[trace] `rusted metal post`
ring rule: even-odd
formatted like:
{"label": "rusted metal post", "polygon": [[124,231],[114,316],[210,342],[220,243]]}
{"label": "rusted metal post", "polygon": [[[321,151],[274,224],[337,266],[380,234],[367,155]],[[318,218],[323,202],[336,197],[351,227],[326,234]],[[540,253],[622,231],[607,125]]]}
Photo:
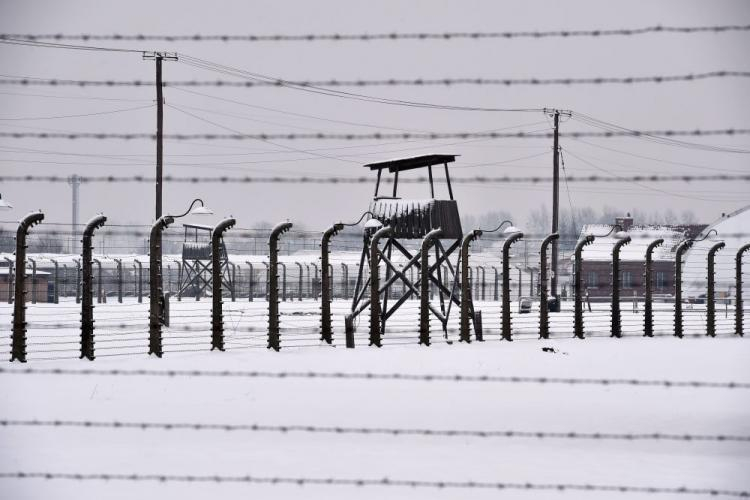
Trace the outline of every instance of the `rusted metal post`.
{"label": "rusted metal post", "polygon": [[20,221],[16,235],[15,275],[14,308],[12,324],[11,361],[17,360],[23,363],[27,362],[26,341],[26,307],[25,292],[26,274],[25,270],[26,264],[26,238],[31,228],[44,220],[44,214],[40,212],[35,212],[27,215]]}
{"label": "rusted metal post", "polygon": [[211,323],[212,327],[211,350],[217,349],[224,352],[223,304],[222,287],[221,245],[223,234],[234,226],[237,221],[233,218],[228,218],[219,222],[213,229],[211,234],[212,278],[212,316]]}
{"label": "rusted metal post", "polygon": [[675,255],[675,301],[674,324],[674,336],[681,338],[684,336],[683,329],[682,292],[682,256],[693,244],[693,240],[687,239],[678,244],[676,248]]}
{"label": "rusted metal post", "polygon": [[[86,358],[93,361],[95,357],[94,348],[94,322],[93,313],[94,309],[93,300],[93,275],[93,263],[92,256],[94,248],[92,244],[93,236],[95,230],[101,228],[105,223],[107,219],[104,215],[97,215],[88,222],[83,231],[81,264],[83,277],[82,280],[82,300],[81,323],[81,350],[80,359]],[[101,277],[98,282],[101,284]]]}
{"label": "rusted metal post", "polygon": [[582,252],[584,247],[594,242],[596,236],[590,235],[586,235],[577,242],[574,251],[574,336],[581,339],[585,338],[583,315],[583,283],[582,260]]}
{"label": "rusted metal post", "polygon": [[510,249],[511,245],[523,237],[523,232],[514,232],[509,235],[504,242],[502,252],[503,261],[502,262],[503,271],[502,280],[502,339],[512,341],[511,324],[510,284]]}
{"label": "rusted metal post", "polygon": [[612,254],[612,284],[611,307],[611,337],[622,338],[621,312],[620,307],[620,253],[622,246],[629,244],[631,240],[631,236],[626,236],[618,239],[613,247]]}
{"label": "rusted metal post", "polygon": [[707,332],[707,336],[716,337],[715,309],[715,253],[726,246],[724,242],[718,242],[709,249],[707,257],[707,276],[708,280],[707,287],[707,295],[706,299],[707,303],[707,314],[706,318],[707,324],[706,328]]}
{"label": "rusted metal post", "polygon": [[742,276],[742,266],[743,254],[749,250],[750,250],[750,242],[740,247],[735,257],[736,265],[736,272],[735,291],[736,295],[735,308],[735,335],[744,336],[744,327],[743,323],[744,317],[742,290],[743,283]]}
{"label": "rusted metal post", "polygon": [[420,250],[421,254],[420,258],[421,262],[420,271],[420,309],[419,342],[420,345],[430,345],[430,329],[429,325],[430,315],[429,302],[430,298],[429,294],[430,288],[429,250],[434,240],[439,239],[442,234],[442,229],[438,228],[433,230],[426,234],[422,241]]}
{"label": "rusted metal post", "polygon": [[382,347],[381,330],[381,312],[379,284],[379,271],[380,255],[379,242],[381,238],[391,236],[393,232],[392,227],[386,226],[377,230],[372,237],[370,243],[370,330],[369,339],[370,345],[374,345],[378,347]]}
{"label": "rusted metal post", "polygon": [[471,242],[480,237],[484,233],[480,230],[473,230],[465,235],[462,240],[460,255],[461,270],[460,268],[461,290],[460,315],[460,332],[459,341],[471,343],[470,322],[470,317],[473,321],[473,307],[469,277],[470,264],[469,259],[470,255],[469,251]]}
{"label": "rusted metal post", "polygon": [[[333,337],[331,311],[331,303],[332,299],[329,276],[329,265],[330,243],[331,238],[337,235],[344,227],[342,223],[337,223],[324,231],[321,241],[321,270],[322,274],[321,287],[321,339],[327,343],[332,345]],[[353,332],[346,331],[346,348],[354,348],[354,341]],[[316,267],[316,276],[317,274],[317,265]]]}
{"label": "rusted metal post", "polygon": [[540,251],[540,273],[539,277],[540,291],[540,338],[549,339],[549,294],[547,268],[547,251],[551,242],[559,239],[559,233],[552,233],[544,238],[541,244]]}
{"label": "rusted metal post", "polygon": [[269,320],[268,343],[267,347],[276,351],[280,351],[280,335],[279,304],[278,269],[279,264],[278,257],[279,250],[278,243],[281,235],[292,228],[292,224],[288,222],[278,224],[274,227],[269,238],[269,275],[268,298]]}
{"label": "rusted metal post", "polygon": [[149,355],[154,354],[159,358],[163,356],[162,335],[162,326],[164,319],[164,304],[162,274],[162,233],[170,224],[174,223],[174,218],[167,215],[161,217],[152,225],[149,242],[149,256],[150,262],[149,271]]}
{"label": "rusted metal post", "polygon": [[248,289],[248,301],[253,303],[254,287],[254,269],[253,264],[249,261],[245,261],[249,268]]}
{"label": "rusted metal post", "polygon": [[649,337],[653,337],[653,253],[655,249],[663,244],[664,240],[660,238],[650,243],[646,249],[645,258],[644,287],[645,285],[644,304],[644,336]]}

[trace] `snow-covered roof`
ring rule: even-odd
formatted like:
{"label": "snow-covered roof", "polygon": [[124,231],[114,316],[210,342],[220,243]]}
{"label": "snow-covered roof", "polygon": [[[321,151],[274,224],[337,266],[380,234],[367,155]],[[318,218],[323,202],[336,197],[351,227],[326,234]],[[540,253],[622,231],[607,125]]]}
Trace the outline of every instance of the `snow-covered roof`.
{"label": "snow-covered roof", "polygon": [[[632,226],[627,232],[633,241],[621,248],[620,259],[624,261],[644,261],[647,246],[655,240],[660,238],[664,240],[663,244],[654,250],[653,257],[654,261],[668,261],[674,258],[674,249],[678,243],[684,239],[685,235],[683,230],[667,226]],[[607,236],[597,236],[607,234],[613,229],[613,225],[607,224],[588,224],[583,226],[581,236],[592,234],[596,237],[593,243],[583,248],[583,258],[587,261],[611,261],[613,245],[618,241],[613,232]]]}

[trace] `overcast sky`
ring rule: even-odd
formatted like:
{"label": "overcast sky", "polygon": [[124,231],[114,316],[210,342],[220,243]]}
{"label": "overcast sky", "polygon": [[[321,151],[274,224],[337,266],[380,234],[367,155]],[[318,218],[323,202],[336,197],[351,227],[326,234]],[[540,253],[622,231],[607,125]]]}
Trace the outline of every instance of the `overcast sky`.
{"label": "overcast sky", "polygon": [[[750,24],[750,3],[743,1],[519,1],[515,2],[423,1],[260,2],[132,1],[124,2],[3,0],[0,6],[1,33],[186,34],[272,34],[491,31],[634,28],[656,25],[682,26]],[[723,70],[749,71],[750,32],[718,34],[652,34],[630,37],[342,42],[95,42],[102,46],[176,52],[259,73],[293,79],[527,78],[672,75]],[[165,88],[165,133],[387,132],[396,129],[442,132],[508,130],[545,131],[552,123],[544,114],[427,110],[355,101],[281,88]],[[459,154],[452,175],[552,175],[551,140],[395,141],[169,141],[165,142],[165,176],[352,176],[369,175],[360,165],[379,160],[430,153]],[[384,97],[455,105],[514,108],[560,107],[635,129],[717,129],[750,127],[750,83],[748,79],[726,78],[691,82],[631,85],[368,87],[353,91]],[[82,88],[77,87],[0,86],[0,131],[155,132],[154,87]],[[247,184],[165,185],[164,212],[181,213],[193,197],[202,197],[218,216],[234,215],[240,227],[289,219],[318,230],[337,220],[357,219],[372,197],[373,185]],[[0,171],[7,175],[154,175],[155,142],[148,140],[49,140],[4,138],[0,140]],[[702,174],[748,172],[748,156],[667,146],[630,138],[573,140],[561,139],[567,175]],[[647,184],[573,184],[560,186],[562,207],[577,206],[691,210],[705,223],[750,203],[748,183],[731,182]],[[67,79],[153,80],[155,64],[134,53],[107,53],[0,45],[1,75]],[[113,223],[149,224],[154,218],[154,187],[148,184],[115,184],[82,186],[81,220],[103,211]],[[453,187],[462,212],[476,214],[492,210],[506,210],[523,222],[529,210],[551,203],[551,185],[460,184]],[[30,210],[43,209],[49,221],[70,222],[70,189],[66,184],[0,183],[0,193],[16,207],[1,218],[15,220]],[[164,80],[213,80],[234,78],[187,65],[184,60],[164,63]],[[719,137],[694,141],[750,149],[750,136]],[[562,132],[594,130],[572,119],[562,124]],[[406,194],[426,197],[428,187],[409,185]],[[62,119],[33,119],[116,111],[123,112]]]}

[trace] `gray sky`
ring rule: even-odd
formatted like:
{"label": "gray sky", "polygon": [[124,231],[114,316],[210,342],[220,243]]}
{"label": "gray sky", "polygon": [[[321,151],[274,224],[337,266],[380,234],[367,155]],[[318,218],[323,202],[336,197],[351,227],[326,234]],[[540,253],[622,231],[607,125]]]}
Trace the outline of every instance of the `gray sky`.
{"label": "gray sky", "polygon": [[[525,1],[511,2],[381,1],[252,2],[138,1],[123,2],[3,0],[0,6],[0,31],[7,33],[237,34],[483,31],[632,28],[654,25],[682,26],[750,23],[750,3],[742,1]],[[723,70],[748,70],[749,33],[720,34],[657,34],[609,38],[422,41],[235,43],[97,42],[102,46],[174,51],[251,71],[292,79],[423,78],[527,78],[668,75]],[[278,141],[295,149],[340,148],[317,152],[337,159],[315,156],[256,141],[165,142],[165,175],[362,176],[364,163],[396,157],[432,153],[460,154],[452,175],[551,175],[551,140],[494,140],[474,141]],[[748,128],[749,81],[728,78],[695,82],[638,85],[369,87],[353,91],[384,97],[471,106],[566,108],[635,129]],[[228,103],[168,87],[164,92],[167,103],[238,132],[373,132],[386,127],[443,132],[499,129],[548,130],[550,122],[542,113],[491,113],[417,109],[359,102],[279,88],[234,89],[207,87],[188,90],[249,104]],[[354,220],[367,208],[373,185],[165,185],[165,212],[179,213],[198,195],[221,216],[233,214],[241,227],[289,219],[317,230],[338,219]],[[155,107],[90,117],[38,120],[7,120],[110,111],[150,105],[154,99],[154,88],[1,87],[0,92],[0,131],[155,132]],[[0,139],[0,170],[5,174],[153,175],[155,146],[153,141]],[[568,175],[604,174],[590,164],[618,175],[691,173],[699,174],[748,172],[748,155],[697,151],[625,139],[562,140]],[[619,206],[624,211],[636,209],[693,210],[705,223],[750,203],[748,183],[641,184],[570,184],[570,200],[563,184],[561,206]],[[153,80],[154,64],[136,54],[87,52],[0,45],[1,74],[64,79]],[[150,223],[153,219],[154,187],[147,184],[99,184],[82,186],[81,220],[103,211],[113,223]],[[528,211],[551,202],[551,186],[493,185],[455,185],[461,212],[477,214],[492,210],[507,210],[523,222]],[[17,207],[2,219],[16,219],[34,208],[46,211],[48,221],[70,222],[70,188],[64,184],[2,183],[0,193]],[[166,107],[165,133],[224,133],[228,131]],[[177,62],[164,63],[165,80],[233,79]],[[750,137],[695,139],[704,143],[750,148]],[[370,128],[294,116],[283,111],[375,125]],[[564,122],[562,131],[591,130],[578,121]],[[411,185],[411,193],[425,197],[428,188]],[[64,99],[60,96],[124,100]],[[662,162],[630,156],[626,153],[655,158]]]}

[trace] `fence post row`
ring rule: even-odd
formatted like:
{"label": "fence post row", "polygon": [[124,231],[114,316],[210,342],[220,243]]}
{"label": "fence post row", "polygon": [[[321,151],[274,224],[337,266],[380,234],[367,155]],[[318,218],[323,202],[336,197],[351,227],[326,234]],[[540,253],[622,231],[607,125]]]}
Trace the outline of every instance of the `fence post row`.
{"label": "fence post row", "polygon": [[[80,359],[86,358],[90,360],[95,360],[94,345],[94,322],[93,313],[94,309],[93,300],[93,261],[92,257],[93,251],[92,239],[95,230],[103,226],[108,219],[103,215],[97,215],[88,222],[83,231],[82,246],[82,254],[81,258],[83,275],[82,284],[81,337],[81,350]],[[101,286],[101,274],[99,280],[99,286]],[[101,273],[101,265],[99,268]]]}
{"label": "fence post row", "polygon": [[271,232],[268,243],[269,247],[268,286],[268,305],[269,315],[268,348],[280,351],[279,312],[278,265],[279,267],[278,256],[279,251],[278,244],[280,235],[292,228],[292,223],[286,222],[276,225]]}
{"label": "fence post row", "polygon": [[422,241],[420,251],[421,255],[420,278],[420,311],[419,334],[419,344],[430,346],[430,329],[429,325],[430,319],[430,311],[429,307],[430,295],[430,285],[429,252],[431,246],[434,240],[442,236],[442,229],[438,228],[431,231],[425,235]]}
{"label": "fence post row", "polygon": [[523,232],[516,232],[509,235],[504,242],[502,252],[502,266],[503,270],[502,277],[502,339],[512,341],[511,324],[510,286],[510,249],[511,245],[523,237]]}
{"label": "fence post row", "polygon": [[[211,323],[212,329],[211,346],[211,350],[217,349],[224,352],[223,306],[222,287],[222,271],[221,260],[222,256],[221,247],[221,241],[224,233],[235,225],[236,221],[234,218],[228,218],[219,222],[212,231],[211,236],[212,278],[212,316]],[[226,273],[230,272],[228,268]]]}
{"label": "fence post row", "polygon": [[35,225],[41,223],[44,219],[44,215],[41,211],[27,214],[19,223],[16,236],[15,276],[14,304],[12,338],[11,361],[17,360],[21,362],[26,362],[26,328],[25,281],[26,275],[25,271],[26,261],[26,238],[30,229]]}
{"label": "fence post row", "polygon": [[621,314],[620,307],[620,251],[622,247],[630,243],[632,237],[626,236],[617,240],[613,246],[612,255],[612,284],[611,307],[611,337],[622,338]]}
{"label": "fence post row", "polygon": [[158,357],[162,357],[163,353],[162,340],[162,326],[164,315],[164,305],[162,275],[162,233],[170,224],[174,223],[174,218],[167,215],[159,218],[153,225],[151,229],[149,243],[149,257],[150,261],[149,272],[149,355],[154,354]]}
{"label": "fence post row", "polygon": [[645,292],[644,297],[645,301],[644,306],[644,336],[649,337],[653,337],[653,282],[652,278],[653,272],[653,253],[655,249],[663,244],[664,240],[660,238],[650,243],[646,250],[644,268],[645,266],[644,279]]}
{"label": "fence post row", "polygon": [[[471,242],[482,236],[483,232],[480,230],[473,230],[463,237],[460,254],[461,268],[460,272],[461,286],[460,321],[460,334],[459,341],[471,343],[470,324],[469,326],[470,318],[474,321],[474,312],[469,279],[469,251]],[[476,335],[478,341],[482,341],[482,333],[477,330]],[[476,331],[476,322],[474,325]]]}
{"label": "fence post row", "polygon": [[682,256],[693,244],[693,240],[687,239],[678,244],[675,253],[675,301],[674,324],[674,336],[681,338],[685,335],[683,334],[682,303]]}
{"label": "fence post row", "polygon": [[389,226],[384,226],[377,230],[371,238],[370,245],[370,322],[369,345],[382,346],[381,339],[381,310],[379,294],[379,273],[380,251],[378,245],[381,238],[386,236],[390,237],[393,232],[393,228]]}
{"label": "fence post row", "polygon": [[[342,223],[337,223],[324,231],[321,241],[321,324],[321,339],[327,343],[332,344],[333,339],[331,311],[331,290],[329,278],[329,265],[330,243],[331,238],[337,235],[344,227]],[[346,337],[346,348],[354,348],[354,343],[353,332],[347,332]]]}
{"label": "fence post row", "polygon": [[549,339],[549,319],[548,315],[549,311],[548,296],[547,256],[547,249],[551,242],[559,239],[559,233],[552,233],[542,241],[540,251],[540,275],[539,279],[540,287],[540,338]]}
{"label": "fence post row", "polygon": [[735,335],[744,336],[743,323],[744,315],[743,306],[742,287],[743,283],[742,278],[742,264],[743,254],[749,250],[750,250],[750,242],[740,247],[736,255],[736,277],[735,290],[736,294],[735,309]]}
{"label": "fence post row", "polygon": [[583,315],[583,294],[582,252],[584,247],[594,242],[595,236],[591,235],[587,235],[577,241],[574,251],[574,336],[581,339],[585,338]]}
{"label": "fence post row", "polygon": [[718,242],[709,249],[707,257],[708,264],[707,267],[707,276],[708,280],[707,287],[707,298],[706,296],[707,305],[706,328],[707,336],[716,337],[715,309],[715,253],[726,246],[724,242]]}

